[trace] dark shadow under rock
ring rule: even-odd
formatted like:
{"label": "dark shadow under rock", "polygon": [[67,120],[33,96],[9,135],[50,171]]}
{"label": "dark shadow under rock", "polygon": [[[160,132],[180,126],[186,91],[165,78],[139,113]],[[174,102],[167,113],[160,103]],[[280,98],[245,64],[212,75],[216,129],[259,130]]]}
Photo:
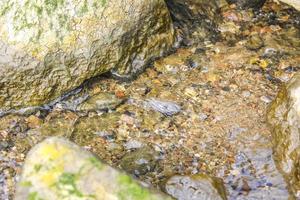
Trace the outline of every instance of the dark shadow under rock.
{"label": "dark shadow under rock", "polygon": [[207,41],[205,40],[215,41],[218,37],[217,24],[221,22],[221,18],[219,14],[219,5],[216,0],[209,1],[203,0],[166,0],[167,5],[170,11],[172,19],[174,23],[176,28],[177,28],[182,32],[183,40],[183,45],[190,45],[198,41]]}
{"label": "dark shadow under rock", "polygon": [[231,4],[235,4],[240,8],[244,9],[245,8],[249,8],[258,9],[262,7],[266,1],[267,0],[226,0],[227,2]]}

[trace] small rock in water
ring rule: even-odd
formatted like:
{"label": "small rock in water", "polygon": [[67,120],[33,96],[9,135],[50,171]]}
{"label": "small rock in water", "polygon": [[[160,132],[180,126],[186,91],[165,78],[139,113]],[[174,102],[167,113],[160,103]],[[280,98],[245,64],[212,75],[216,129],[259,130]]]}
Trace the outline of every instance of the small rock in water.
{"label": "small rock in water", "polygon": [[69,99],[61,101],[60,101],[54,105],[54,108],[58,109],[69,110],[75,111],[78,106],[84,102],[89,98],[89,95],[85,94],[86,95],[83,95],[79,97],[74,99],[70,99],[69,101]]}
{"label": "small rock in water", "polygon": [[230,131],[230,137],[231,139],[235,139],[237,136],[246,131],[248,130],[246,128],[242,128],[237,126],[238,127],[233,127]]}
{"label": "small rock in water", "polygon": [[243,91],[242,94],[243,97],[246,98],[250,97],[251,95],[250,91]]}
{"label": "small rock in water", "polygon": [[96,134],[96,135],[108,141],[114,141],[116,138],[116,136],[114,132],[99,131],[94,133]]}
{"label": "small rock in water", "polygon": [[200,113],[199,115],[199,119],[202,121],[204,121],[209,117],[204,113]]}
{"label": "small rock in water", "polygon": [[165,115],[170,116],[174,115],[180,112],[181,111],[181,107],[177,104],[173,102],[168,101],[164,101],[153,99],[149,99],[148,101],[147,99],[146,105],[154,110],[159,112]]}
{"label": "small rock in water", "polygon": [[264,102],[268,104],[272,102],[272,99],[270,97],[266,96],[262,96],[260,99]]}
{"label": "small rock in water", "polygon": [[0,151],[8,148],[11,146],[9,143],[5,141],[1,141],[0,144]]}
{"label": "small rock in water", "polygon": [[117,98],[115,95],[116,94],[104,93],[100,93],[100,94],[93,96],[88,99],[81,104],[75,109],[78,111],[87,112],[92,111],[103,110],[107,109],[110,110],[114,109],[118,106],[123,102],[124,102],[124,99]]}
{"label": "small rock in water", "polygon": [[275,56],[278,52],[276,49],[272,48],[266,48],[262,56],[265,57],[270,57]]}
{"label": "small rock in water", "polygon": [[129,141],[124,144],[126,145],[124,145],[127,150],[133,149],[137,149],[142,147],[144,145],[142,143],[136,140],[129,140]]}
{"label": "small rock in water", "polygon": [[140,175],[144,175],[147,173],[152,171],[155,167],[157,163],[157,154],[153,149],[148,146],[145,146],[145,147],[137,149],[136,151],[132,152],[128,152],[122,159],[120,165],[124,170],[132,174],[134,174],[138,176]]}
{"label": "small rock in water", "polygon": [[197,174],[199,175],[187,176],[174,176],[169,179],[166,184],[166,192],[172,196],[176,199],[181,200],[226,200],[226,191],[221,179],[213,177],[203,174]]}
{"label": "small rock in water", "polygon": [[258,50],[264,46],[264,43],[261,37],[257,34],[250,36],[249,40],[247,41],[246,46],[249,50]]}
{"label": "small rock in water", "polygon": [[47,200],[58,199],[83,199],[88,200],[97,199],[114,200],[119,199],[146,200],[150,199],[152,200],[171,199],[170,197],[141,186],[139,183],[129,176],[103,163],[90,153],[82,149],[78,146],[62,138],[52,137],[34,147],[29,153],[26,160],[21,177],[16,190],[15,200],[34,199],[43,199]]}

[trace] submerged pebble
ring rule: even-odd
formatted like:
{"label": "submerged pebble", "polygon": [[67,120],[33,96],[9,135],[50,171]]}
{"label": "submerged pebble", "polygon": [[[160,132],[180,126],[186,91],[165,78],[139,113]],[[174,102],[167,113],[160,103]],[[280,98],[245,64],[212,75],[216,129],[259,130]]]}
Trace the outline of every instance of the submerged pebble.
{"label": "submerged pebble", "polygon": [[122,159],[120,163],[120,166],[126,171],[137,176],[144,175],[154,170],[154,169],[157,164],[157,154],[154,149],[148,146],[147,146],[140,148],[135,151],[126,153],[126,154]]}
{"label": "submerged pebble", "polygon": [[114,109],[118,106],[123,102],[124,102],[124,99],[118,98],[113,94],[107,93],[100,93],[100,94],[93,96],[89,98],[81,104],[77,106],[76,110],[79,111],[86,112],[93,111],[106,110],[110,110]]}
{"label": "submerged pebble", "polygon": [[136,140],[132,139],[128,141],[127,141],[124,146],[126,146],[124,147],[128,150],[133,149],[137,149],[142,147],[143,145],[144,144]]}
{"label": "submerged pebble", "polygon": [[173,102],[167,101],[163,101],[155,99],[150,99],[145,102],[146,106],[165,115],[170,116],[174,115],[180,112],[181,111],[181,107],[177,104]]}

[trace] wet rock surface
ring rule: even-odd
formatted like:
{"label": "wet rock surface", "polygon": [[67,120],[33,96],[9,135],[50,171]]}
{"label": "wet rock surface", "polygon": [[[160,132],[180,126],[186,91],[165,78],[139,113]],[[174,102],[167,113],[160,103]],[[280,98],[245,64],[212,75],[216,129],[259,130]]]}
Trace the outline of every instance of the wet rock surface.
{"label": "wet rock surface", "polygon": [[86,80],[112,70],[115,76],[127,78],[145,68],[153,58],[161,56],[172,48],[175,39],[173,27],[169,12],[163,0],[139,1],[98,1],[94,3],[90,1],[75,1],[71,0],[61,1],[44,1],[38,2],[32,1],[2,0],[0,4],[0,46],[0,110],[33,106],[38,106],[48,102],[79,86]]}
{"label": "wet rock surface", "polygon": [[33,199],[83,199],[87,200],[92,199],[105,199],[109,200],[118,199],[147,200],[164,199],[172,199],[167,196],[143,187],[131,177],[112,168],[105,164],[90,153],[82,149],[78,146],[62,138],[52,137],[35,146],[28,154],[25,162],[20,180],[17,187],[15,198],[16,200]]}
{"label": "wet rock surface", "polygon": [[210,177],[204,174],[199,174],[192,176],[176,176],[172,177],[167,181],[166,186],[166,192],[175,198],[179,200],[213,200],[211,199],[218,200],[227,200],[226,193],[224,185],[223,187],[222,179],[214,178],[215,177]]}
{"label": "wet rock surface", "polygon": [[[219,24],[220,40],[215,43],[208,37],[206,42],[195,42],[177,49],[174,53],[154,62],[152,66],[131,82],[121,82],[108,77],[97,79],[83,85],[76,91],[50,105],[48,109],[31,111],[26,116],[15,113],[5,115],[0,118],[0,141],[2,145],[0,152],[1,189],[0,194],[2,199],[11,199],[14,193],[15,183],[19,178],[25,155],[34,144],[52,135],[64,136],[94,153],[110,165],[121,168],[120,163],[131,155],[148,148],[155,151],[154,167],[145,167],[146,173],[135,174],[134,170],[139,169],[140,165],[124,165],[141,180],[163,190],[167,181],[175,175],[188,176],[203,174],[222,179],[226,190],[227,198],[234,200],[259,199],[270,199],[283,200],[293,198],[284,175],[277,168],[273,156],[272,132],[266,122],[266,112],[281,85],[287,82],[299,69],[299,12],[289,6],[267,1],[260,10],[247,9],[241,10],[225,3],[220,8],[220,15],[223,19]],[[96,112],[92,110],[85,112],[77,112],[76,107],[101,93],[108,93],[113,98],[123,98],[127,100],[108,112]],[[146,104],[152,99],[180,106],[180,111],[168,116],[158,109],[151,108]],[[250,36],[262,38],[263,46],[256,45],[256,41]],[[138,156],[133,158],[140,164],[146,164],[145,160],[139,160]],[[249,48],[249,44],[253,44],[254,48]],[[163,106],[163,111],[170,106]]]}
{"label": "wet rock surface", "polygon": [[296,74],[281,90],[276,98],[270,107],[268,114],[268,121],[271,125],[273,129],[272,135],[274,154],[276,160],[279,168],[285,175],[286,178],[294,195],[298,198],[300,198],[300,162],[299,164],[300,158],[300,74]]}

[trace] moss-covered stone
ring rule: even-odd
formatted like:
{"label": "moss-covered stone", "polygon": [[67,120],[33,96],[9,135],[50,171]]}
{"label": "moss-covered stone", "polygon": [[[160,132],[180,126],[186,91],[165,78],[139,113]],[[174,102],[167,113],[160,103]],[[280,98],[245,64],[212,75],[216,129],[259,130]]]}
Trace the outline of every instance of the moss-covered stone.
{"label": "moss-covered stone", "polygon": [[33,148],[29,153],[25,162],[21,178],[18,184],[15,199],[18,200],[36,200],[40,199],[47,200],[51,200],[55,199],[60,200],[65,199],[104,200],[147,200],[170,199],[170,197],[141,186],[140,184],[129,176],[104,164],[90,153],[83,150],[74,144],[62,138],[53,137],[47,139]]}
{"label": "moss-covered stone", "polygon": [[16,0],[1,0],[0,5],[0,110],[40,105],[56,98],[64,93],[77,87],[88,79],[108,71],[112,70],[116,76],[127,78],[143,69],[153,58],[160,56],[171,48],[174,42],[174,33],[169,12],[163,0],[143,0],[139,1],[107,0],[103,1],[89,0],[80,1],[76,0],[43,0],[39,1],[27,0],[22,1]]}
{"label": "moss-covered stone", "polygon": [[274,152],[274,156],[278,167],[285,176],[286,179],[290,186],[290,189],[294,195],[300,198],[300,74],[296,74],[287,84],[283,86],[277,97],[269,108],[267,117],[269,123],[273,129],[272,134],[272,139]]}

